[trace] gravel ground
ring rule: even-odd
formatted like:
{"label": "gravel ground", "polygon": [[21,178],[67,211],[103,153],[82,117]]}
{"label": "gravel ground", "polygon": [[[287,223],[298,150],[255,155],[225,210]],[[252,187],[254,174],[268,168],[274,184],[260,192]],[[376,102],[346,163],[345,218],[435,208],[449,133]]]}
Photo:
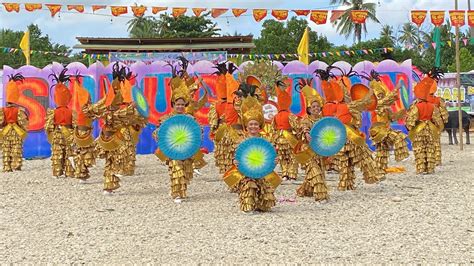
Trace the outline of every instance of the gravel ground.
{"label": "gravel ground", "polygon": [[138,156],[136,176],[123,178],[122,187],[114,196],[105,196],[101,194],[103,162],[93,169],[90,184],[80,184],[74,179],[56,179],[52,177],[49,159],[26,161],[22,173],[0,173],[0,263],[96,263],[100,264],[147,263],[226,263],[410,263],[474,263],[473,234],[473,194],[474,148],[468,145],[462,153],[457,146],[443,145],[443,165],[432,175],[415,175],[413,157],[404,162],[390,164],[407,167],[407,173],[388,175],[385,181],[376,185],[365,185],[359,172],[355,191],[337,192],[337,174],[327,175],[331,199],[325,204],[315,203],[312,198],[295,198],[296,184],[284,184],[277,189],[276,194],[280,201],[272,212],[252,215],[243,214],[239,210],[236,194],[230,194],[218,175],[211,156],[207,157],[210,163],[202,171],[203,175],[195,177],[189,188],[189,199],[179,205],[169,198],[169,180],[166,169],[153,155]]}

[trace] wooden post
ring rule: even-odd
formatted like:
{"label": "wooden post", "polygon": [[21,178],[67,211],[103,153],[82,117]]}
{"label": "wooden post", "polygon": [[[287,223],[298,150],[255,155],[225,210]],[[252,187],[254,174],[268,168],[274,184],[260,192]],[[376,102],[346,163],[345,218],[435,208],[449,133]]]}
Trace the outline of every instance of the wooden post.
{"label": "wooden post", "polygon": [[[459,41],[459,26],[456,26],[455,36],[455,40],[456,44],[455,43],[456,57],[455,55],[456,61],[456,83],[458,91],[458,104],[459,134],[460,136],[459,141],[459,145],[461,152],[463,149],[463,132],[462,119],[461,96],[460,67],[460,62]],[[455,0],[455,10],[458,10],[458,0]]]}

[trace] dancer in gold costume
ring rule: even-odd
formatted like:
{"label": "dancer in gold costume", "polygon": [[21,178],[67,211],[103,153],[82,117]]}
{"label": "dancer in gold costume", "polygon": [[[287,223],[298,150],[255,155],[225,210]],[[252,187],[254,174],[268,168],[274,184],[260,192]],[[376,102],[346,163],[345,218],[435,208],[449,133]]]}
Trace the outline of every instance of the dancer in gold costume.
{"label": "dancer in gold costume", "polygon": [[75,169],[75,177],[79,179],[81,183],[85,183],[88,178],[90,178],[89,167],[92,167],[95,163],[95,144],[93,134],[93,129],[92,120],[82,111],[82,107],[87,104],[90,104],[91,100],[89,92],[80,84],[79,77],[78,75],[74,82],[74,96],[77,107],[75,112],[73,112],[74,138],[74,151],[75,155],[74,159]]}
{"label": "dancer in gold costume", "polygon": [[235,70],[235,67],[229,63],[228,70],[225,75],[226,93],[226,106],[225,104],[223,119],[225,124],[219,127],[215,134],[214,140],[220,143],[221,147],[220,155],[217,159],[219,165],[223,172],[227,172],[233,165],[233,161],[235,150],[243,133],[243,128],[241,119],[239,115],[241,100],[241,96],[238,92],[239,84],[234,78],[231,73]]}
{"label": "dancer in gold costume", "polygon": [[278,108],[278,112],[273,119],[272,128],[273,133],[271,137],[272,142],[276,149],[278,156],[278,160],[282,170],[282,176],[283,180],[296,180],[298,172],[298,164],[295,159],[294,154],[294,149],[298,142],[296,135],[299,127],[298,124],[298,118],[290,112],[291,98],[286,89],[286,84],[280,81],[276,85],[276,89]]}
{"label": "dancer in gold costume", "polygon": [[[147,118],[140,115],[134,104],[133,109],[133,115],[134,119],[131,119],[126,127],[123,127],[121,130],[124,140],[124,144],[127,148],[125,149],[126,163],[123,167],[120,172],[122,175],[129,176],[133,175],[135,171],[136,155],[136,146],[138,142],[141,131],[147,124]],[[129,106],[133,103],[132,90],[134,89],[132,86],[132,81],[136,78],[133,74],[127,67],[123,66],[120,71],[125,75],[125,78],[121,84],[120,88],[123,101],[120,105],[120,109],[130,108]]]}
{"label": "dancer in gold costume", "polygon": [[429,174],[434,173],[436,164],[436,144],[438,141],[440,133],[440,129],[444,125],[438,108],[435,104],[428,102],[430,89],[436,82],[433,78],[427,77],[415,86],[414,91],[415,97],[417,98],[410,107],[407,115],[406,124],[409,131],[409,137],[412,142],[414,155],[415,155],[416,170],[417,174]]}
{"label": "dancer in gold costume", "polygon": [[303,182],[297,189],[297,195],[301,197],[314,197],[316,201],[324,201],[329,199],[328,190],[325,179],[325,169],[323,159],[324,158],[311,151],[309,144],[311,137],[309,133],[314,124],[321,118],[321,109],[324,103],[322,98],[316,90],[311,87],[312,79],[307,80],[303,79],[300,79],[297,85],[299,90],[303,95],[305,100],[306,114],[302,119],[300,124],[300,138],[302,141],[298,148],[297,158],[305,170],[305,178]]}
{"label": "dancer in gold costume", "polygon": [[[338,118],[346,127],[347,135],[347,140],[345,146],[334,156],[334,163],[338,169],[340,177],[338,188],[340,190],[351,190],[355,189],[354,185],[355,177],[354,167],[357,166],[361,168],[366,183],[370,184],[378,182],[384,175],[376,168],[376,164],[372,157],[372,152],[365,142],[365,136],[359,129],[362,122],[362,112],[366,110],[368,105],[376,101],[372,97],[374,92],[361,84],[354,85],[351,88],[349,79],[350,74],[343,73],[343,77],[339,81],[329,72],[336,67],[329,66],[326,70],[316,70],[322,81],[321,85],[324,93],[326,102],[323,107],[322,113],[325,117],[329,116]],[[356,98],[351,99],[347,88],[351,89],[351,94],[361,96],[360,99]]]}
{"label": "dancer in gold costume", "polygon": [[[238,163],[234,160],[235,166],[225,173],[224,180],[228,186],[232,188],[237,186],[239,196],[240,210],[246,213],[252,213],[255,211],[268,212],[275,205],[276,199],[274,195],[274,191],[281,182],[281,178],[274,172],[263,178],[259,179],[254,179],[246,177],[237,170]],[[255,94],[256,87],[244,83],[239,86],[239,94],[242,98],[240,109],[240,113],[245,129],[244,134],[240,136],[239,143],[250,137],[261,137],[261,131],[264,123],[263,109],[258,99]]]}
{"label": "dancer in gold costume", "polygon": [[[428,102],[434,104],[439,110],[440,116],[443,123],[442,127],[438,128],[439,132],[443,132],[444,126],[448,121],[449,115],[445,102],[442,97],[435,96],[437,89],[437,83],[441,77],[445,74],[438,68],[432,68],[424,79],[430,80],[431,84],[430,90],[428,98]],[[442,161],[441,144],[441,134],[439,134],[439,137],[435,143],[435,158],[437,166],[441,165]]]}
{"label": "dancer in gold costume", "polygon": [[72,96],[68,88],[66,87],[65,82],[70,81],[69,75],[66,76],[67,68],[64,68],[59,75],[51,74],[55,82],[54,99],[56,105],[56,109],[48,109],[46,117],[45,131],[48,137],[48,140],[51,145],[52,153],[51,157],[53,174],[54,177],[59,177],[63,175],[67,177],[74,177],[74,173],[75,171],[72,162],[74,156],[73,147],[74,132],[72,118],[72,110],[68,106],[71,100]]}
{"label": "dancer in gold costume", "polygon": [[401,119],[405,114],[404,110],[393,114],[391,106],[394,104],[398,97],[398,92],[401,86],[400,82],[392,92],[390,92],[385,84],[381,81],[378,73],[372,70],[369,77],[362,76],[370,81],[369,85],[372,89],[377,99],[377,104],[375,110],[372,110],[372,125],[370,129],[370,137],[376,148],[376,153],[375,160],[379,169],[387,171],[388,167],[388,159],[390,150],[393,146],[396,161],[400,161],[408,158],[409,152],[406,140],[407,136],[400,131],[392,129],[390,126],[391,122]]}
{"label": "dancer in gold costume", "polygon": [[[193,167],[202,167],[206,165],[203,159],[203,155],[199,150],[193,157],[183,160],[174,160],[167,157],[158,149],[154,153],[161,161],[165,162],[168,167],[170,178],[170,185],[171,189],[170,194],[176,203],[180,203],[187,198],[187,188],[193,178]],[[158,128],[163,121],[175,115],[187,115],[192,116],[187,113],[186,108],[190,105],[194,104],[191,92],[187,85],[183,73],[185,71],[177,71],[174,66],[170,65],[172,69],[172,78],[170,82],[171,92],[171,105],[173,109],[172,113],[166,115],[161,118],[157,127]],[[153,132],[153,137],[159,142],[157,134],[158,129]]]}
{"label": "dancer in gold costume", "polygon": [[[225,154],[223,153],[222,140],[222,132],[224,134],[226,125],[224,116],[227,103],[226,75],[228,71],[226,63],[221,63],[216,65],[217,72],[216,70],[215,74],[217,75],[216,86],[216,102],[213,102],[209,108],[208,119],[210,127],[210,134],[214,142],[214,152],[215,164],[219,169],[219,171],[222,175],[226,170],[226,166],[224,162]],[[216,132],[221,132],[221,136],[216,136]]]}
{"label": "dancer in gold costume", "polygon": [[123,168],[127,163],[129,151],[124,134],[124,129],[134,123],[139,115],[136,110],[134,103],[128,104],[125,108],[120,108],[123,102],[122,90],[123,83],[126,79],[126,72],[124,68],[121,69],[117,62],[113,67],[113,80],[111,86],[106,93],[105,97],[94,104],[86,104],[82,109],[85,115],[92,119],[103,119],[103,126],[100,134],[97,140],[98,144],[97,146],[99,158],[105,158],[104,181],[104,185],[103,190],[105,195],[110,195],[115,190],[120,187],[120,179]]}
{"label": "dancer in gold costume", "polygon": [[20,93],[17,82],[23,81],[23,76],[19,74],[10,76],[6,87],[6,107],[0,109],[0,135],[3,158],[3,172],[20,171],[22,166],[23,148],[23,142],[27,135],[28,119],[27,113],[25,109],[18,105],[19,101]]}

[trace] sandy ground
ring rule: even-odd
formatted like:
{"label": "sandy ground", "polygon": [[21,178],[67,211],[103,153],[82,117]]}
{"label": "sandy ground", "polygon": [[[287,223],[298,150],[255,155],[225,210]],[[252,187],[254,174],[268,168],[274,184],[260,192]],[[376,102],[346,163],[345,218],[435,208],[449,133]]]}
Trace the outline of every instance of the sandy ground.
{"label": "sandy ground", "polygon": [[389,175],[385,182],[375,185],[365,185],[359,173],[356,191],[342,192],[336,191],[338,175],[332,173],[327,176],[331,199],[327,204],[315,203],[312,198],[296,198],[296,202],[290,202],[295,196],[296,184],[281,185],[275,195],[282,200],[270,213],[247,215],[240,212],[236,194],[229,193],[225,185],[220,179],[212,162],[202,171],[203,175],[195,177],[189,189],[189,200],[180,204],[174,203],[169,196],[169,179],[165,167],[152,155],[138,156],[136,176],[124,177],[120,192],[112,196],[105,196],[101,194],[103,162],[93,169],[91,183],[83,185],[72,179],[56,179],[51,177],[50,160],[26,161],[22,173],[0,173],[0,262],[19,263],[173,263],[359,263],[474,263],[473,239],[474,234],[473,209],[474,146],[466,146],[462,153],[457,146],[443,145],[444,164],[432,175],[415,175],[412,154],[409,161],[391,164],[406,167],[407,173]]}

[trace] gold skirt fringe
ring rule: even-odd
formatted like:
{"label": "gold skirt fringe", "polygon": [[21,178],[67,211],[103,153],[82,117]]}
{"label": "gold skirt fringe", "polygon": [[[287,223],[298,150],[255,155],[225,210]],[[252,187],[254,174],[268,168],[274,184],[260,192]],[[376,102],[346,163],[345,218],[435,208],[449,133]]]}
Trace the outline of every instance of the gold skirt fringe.
{"label": "gold skirt fringe", "polygon": [[245,212],[254,211],[260,211],[265,212],[270,211],[272,207],[276,205],[276,199],[274,195],[274,188],[267,182],[263,179],[256,179],[245,178],[240,181],[238,185],[239,189],[239,194],[240,210]]}
{"label": "gold skirt fringe", "polygon": [[130,128],[128,127],[124,127],[121,131],[124,141],[124,149],[123,149],[125,161],[120,172],[121,174],[126,176],[130,176],[134,175],[136,163],[136,144],[132,136],[132,132],[130,132]]}
{"label": "gold skirt fringe", "polygon": [[349,139],[347,139],[346,143],[342,149],[334,156],[334,163],[339,171],[340,179],[338,186],[338,189],[342,191],[347,190],[353,190],[355,189],[354,185],[355,179],[354,167],[357,166],[362,170],[365,182],[369,184],[375,183],[379,181],[379,179],[383,177],[384,173],[382,170],[376,168],[376,164],[373,158],[370,150],[366,144],[362,146],[357,145]]}
{"label": "gold skirt fringe", "polygon": [[191,158],[186,160],[168,160],[167,163],[170,176],[171,190],[171,195],[173,199],[178,198],[187,198],[187,187],[192,179],[193,177],[193,163]]}
{"label": "gold skirt fringe", "polygon": [[[91,145],[83,146],[76,145],[75,155],[74,159],[75,167],[75,177],[82,180],[87,180],[90,176],[88,167],[95,165],[95,143],[93,142],[89,144]],[[89,131],[79,131],[79,135],[83,136],[87,134],[93,134]]]}
{"label": "gold skirt fringe", "polygon": [[435,168],[436,164],[435,151],[435,145],[438,140],[433,137],[433,132],[431,132],[430,127],[424,127],[418,134],[417,133],[413,142],[413,150],[415,158],[416,170],[417,174],[426,173],[434,173]]}
{"label": "gold skirt fringe", "polygon": [[274,137],[273,143],[277,152],[278,160],[282,170],[281,177],[287,177],[290,179],[296,180],[298,173],[298,165],[293,154],[293,150],[287,140],[281,132]]}
{"label": "gold skirt fringe", "polygon": [[324,165],[322,161],[322,158],[316,155],[307,162],[304,167],[305,169],[305,178],[303,182],[297,190],[297,195],[301,197],[314,197],[316,201],[326,200],[329,199],[328,190],[325,180],[325,172]]}
{"label": "gold skirt fringe", "polygon": [[21,170],[22,165],[23,149],[23,141],[19,135],[12,129],[7,133],[3,137],[2,143],[1,143],[3,158],[3,172],[9,172],[15,170]]}
{"label": "gold skirt fringe", "polygon": [[378,169],[385,170],[388,166],[389,151],[393,147],[395,155],[395,161],[401,161],[409,157],[409,152],[406,140],[407,136],[403,132],[395,130],[390,129],[386,137],[379,143],[375,143],[376,149],[375,161]]}
{"label": "gold skirt fringe", "polygon": [[51,160],[52,164],[53,176],[58,177],[64,175],[67,177],[74,177],[75,170],[70,159],[74,157],[74,155],[71,144],[73,140],[72,128],[71,133],[67,139],[62,133],[60,127],[56,127],[52,133],[52,142],[51,147],[52,151]]}
{"label": "gold skirt fringe", "polygon": [[434,157],[435,155],[436,166],[440,166],[442,164],[442,160],[441,143],[441,135],[436,139],[434,144],[435,152]]}
{"label": "gold skirt fringe", "polygon": [[[218,155],[214,155],[216,156],[216,162],[218,165],[220,173],[223,174],[227,172],[234,164],[233,163],[235,151],[238,145],[239,144],[238,139],[234,139],[228,134],[226,134],[219,143],[220,143],[220,150],[221,150]],[[237,130],[236,130],[239,135],[241,135],[243,131]]]}

